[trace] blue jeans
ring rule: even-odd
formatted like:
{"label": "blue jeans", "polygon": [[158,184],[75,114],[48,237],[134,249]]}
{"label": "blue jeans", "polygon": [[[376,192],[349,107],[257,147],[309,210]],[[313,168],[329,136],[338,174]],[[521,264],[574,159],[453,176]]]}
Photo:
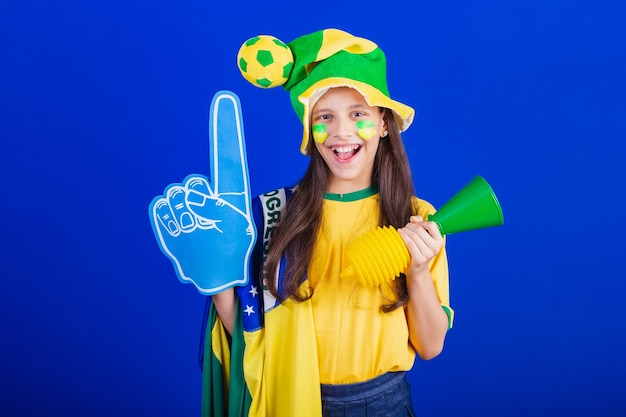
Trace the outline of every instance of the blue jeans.
{"label": "blue jeans", "polygon": [[362,383],[334,385],[321,385],[322,399],[322,411],[323,417],[415,417],[412,403],[410,386],[407,380],[405,372],[395,372],[385,374]]}

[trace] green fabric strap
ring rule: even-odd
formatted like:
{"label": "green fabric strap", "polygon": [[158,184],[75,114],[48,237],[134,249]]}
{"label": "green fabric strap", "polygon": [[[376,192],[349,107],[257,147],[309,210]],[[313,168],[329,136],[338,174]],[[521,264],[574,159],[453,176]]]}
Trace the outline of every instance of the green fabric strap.
{"label": "green fabric strap", "polygon": [[218,318],[213,302],[210,307],[205,336],[202,382],[202,417],[247,417],[251,401],[251,397],[245,383],[243,371],[243,354],[245,345],[243,335],[241,312],[239,303],[236,308],[233,336],[231,342],[231,361],[223,366],[230,366],[230,387],[225,387],[223,381],[223,371],[222,366],[212,349],[212,330]]}

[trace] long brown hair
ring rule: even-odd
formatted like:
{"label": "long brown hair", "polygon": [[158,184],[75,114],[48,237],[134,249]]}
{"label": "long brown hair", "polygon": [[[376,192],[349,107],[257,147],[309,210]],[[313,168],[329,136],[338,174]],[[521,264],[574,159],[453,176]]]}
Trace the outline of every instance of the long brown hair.
{"label": "long brown hair", "polygon": [[[309,266],[320,226],[324,194],[327,190],[329,169],[317,150],[313,145],[309,165],[284,211],[277,227],[273,232],[263,270],[267,287],[274,297],[281,300],[291,297],[298,301],[304,301],[312,296],[312,289],[299,289],[301,284],[306,280]],[[412,203],[411,198],[415,193],[408,159],[397,124],[390,110],[384,109],[384,117],[389,135],[380,140],[375,159],[371,185],[379,190],[380,226],[391,225],[397,228],[405,226],[412,214]],[[394,280],[397,299],[380,307],[387,313],[407,303],[406,277],[402,274],[398,279]],[[283,255],[286,261],[286,267],[280,288],[276,287],[275,277]]]}

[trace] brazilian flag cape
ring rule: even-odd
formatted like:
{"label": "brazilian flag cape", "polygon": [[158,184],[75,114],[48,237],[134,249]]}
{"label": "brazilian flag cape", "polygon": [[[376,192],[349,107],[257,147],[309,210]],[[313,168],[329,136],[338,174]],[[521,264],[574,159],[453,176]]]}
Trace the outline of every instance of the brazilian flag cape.
{"label": "brazilian flag cape", "polygon": [[[319,374],[312,311],[310,301],[298,302],[288,299],[280,303],[269,293],[259,279],[265,253],[273,228],[280,218],[280,213],[294,189],[282,188],[262,195],[253,200],[253,213],[259,236],[252,256],[250,282],[245,286],[235,288],[238,304],[233,335],[229,338],[209,297],[206,304],[200,348],[200,363],[202,370],[202,417],[321,417],[321,402]],[[281,276],[280,271],[276,279],[280,285]]]}

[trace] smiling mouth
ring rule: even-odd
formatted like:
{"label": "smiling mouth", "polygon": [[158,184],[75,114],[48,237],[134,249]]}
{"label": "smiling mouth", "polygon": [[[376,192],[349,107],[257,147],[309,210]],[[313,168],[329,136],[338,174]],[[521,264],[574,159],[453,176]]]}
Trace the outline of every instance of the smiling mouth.
{"label": "smiling mouth", "polygon": [[358,153],[361,149],[361,145],[355,144],[354,145],[336,146],[331,146],[331,151],[335,154],[336,158],[342,161],[348,160]]}

